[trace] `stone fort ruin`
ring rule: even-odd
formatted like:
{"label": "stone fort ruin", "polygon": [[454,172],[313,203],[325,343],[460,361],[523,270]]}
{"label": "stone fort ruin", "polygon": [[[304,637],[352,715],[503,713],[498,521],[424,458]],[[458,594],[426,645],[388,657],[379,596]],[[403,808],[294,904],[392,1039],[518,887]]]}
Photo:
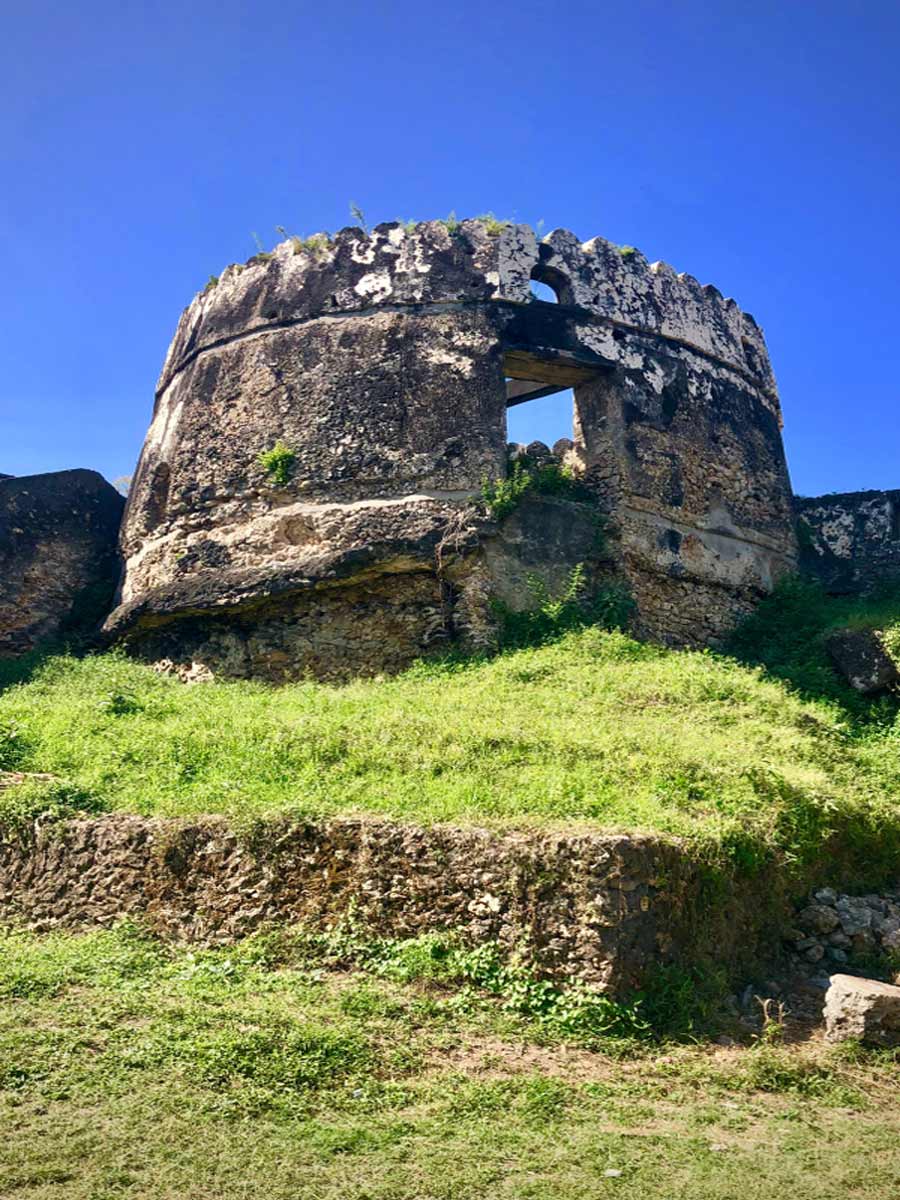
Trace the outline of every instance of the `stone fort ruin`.
{"label": "stone fort ruin", "polygon": [[[762,332],[752,318],[714,288],[598,238],[586,243],[559,229],[539,241],[529,226],[472,220],[345,229],[333,238],[291,239],[242,266],[230,266],[183,313],[159,380],[154,415],[129,496],[121,533],[122,579],[105,631],[143,657],[191,673],[284,679],[311,673],[324,678],[398,668],[442,645],[484,646],[495,638],[497,601],[513,609],[529,605],[533,576],[553,593],[580,567],[588,594],[617,578],[631,591],[635,632],[673,645],[715,644],[799,559],[795,511],[782,442],[779,400]],[[528,462],[575,486],[527,490],[506,515],[472,500],[510,475],[507,408],[568,387],[574,390],[573,434],[553,447],[530,446]],[[806,558],[835,557],[827,499],[804,504]],[[886,517],[887,550],[872,560],[900,561],[900,523]],[[535,279],[553,290],[557,304],[533,297]]]}

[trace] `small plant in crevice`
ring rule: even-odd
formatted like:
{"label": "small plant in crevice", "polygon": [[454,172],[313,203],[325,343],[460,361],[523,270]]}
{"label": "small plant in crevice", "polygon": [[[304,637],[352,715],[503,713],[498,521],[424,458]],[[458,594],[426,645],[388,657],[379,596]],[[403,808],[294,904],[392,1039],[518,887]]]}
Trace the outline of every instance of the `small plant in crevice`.
{"label": "small plant in crevice", "polygon": [[290,481],[296,461],[296,453],[280,439],[270,450],[259,453],[258,462],[266,474],[269,482],[275,486],[284,487]]}
{"label": "small plant in crevice", "polygon": [[509,219],[498,219],[492,211],[487,213],[479,214],[475,219],[483,223],[487,234],[492,237],[497,237],[508,227],[513,223]]}
{"label": "small plant in crevice", "polygon": [[618,252],[623,259],[628,259],[640,253],[639,252],[636,247],[627,244],[618,247]]}
{"label": "small plant in crevice", "polygon": [[322,258],[331,245],[331,238],[329,234],[323,232],[306,237],[288,233],[284,226],[279,225],[274,228],[285,240],[290,241],[295,255],[307,253],[316,259]]}
{"label": "small plant in crevice", "polygon": [[363,232],[367,237],[370,232],[365,216],[359,205],[352,201],[349,202],[349,210],[354,222]]}
{"label": "small plant in crevice", "polygon": [[201,295],[205,295],[218,285],[219,281],[219,276],[212,274],[211,273],[207,281],[207,282],[201,292]]}
{"label": "small plant in crevice", "polygon": [[491,481],[487,476],[483,476],[480,492],[480,498],[490,516],[496,520],[501,520],[514,510],[525,493],[532,487],[533,479],[531,473],[526,470],[521,461],[516,460],[506,478]]}

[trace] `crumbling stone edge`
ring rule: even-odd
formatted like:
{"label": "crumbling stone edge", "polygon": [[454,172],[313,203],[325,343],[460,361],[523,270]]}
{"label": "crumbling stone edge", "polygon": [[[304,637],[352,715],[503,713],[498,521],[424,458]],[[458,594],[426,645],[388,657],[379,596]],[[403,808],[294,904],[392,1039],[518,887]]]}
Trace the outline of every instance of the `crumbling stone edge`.
{"label": "crumbling stone edge", "polygon": [[205,944],[225,944],[267,925],[298,922],[325,929],[350,913],[375,935],[403,937],[454,929],[473,944],[491,939],[508,949],[523,950],[534,968],[547,977],[602,986],[617,996],[634,992],[657,964],[714,965],[734,983],[758,976],[782,950],[780,932],[790,923],[793,901],[778,863],[750,874],[712,872],[685,843],[646,835],[419,826],[376,818],[264,821],[248,832],[238,832],[221,817],[177,820],[112,814],[0,832],[0,922],[41,931],[111,925],[125,916],[139,918],[163,938]]}

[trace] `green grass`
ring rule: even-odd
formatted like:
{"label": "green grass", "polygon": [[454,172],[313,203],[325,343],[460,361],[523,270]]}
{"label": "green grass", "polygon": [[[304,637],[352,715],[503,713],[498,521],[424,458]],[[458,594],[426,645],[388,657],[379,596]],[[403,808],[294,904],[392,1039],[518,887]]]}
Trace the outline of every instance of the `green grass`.
{"label": "green grass", "polygon": [[163,946],[131,926],[82,937],[0,934],[0,1195],[45,1200],[264,1198],[268,1200],[478,1200],[487,1195],[516,1200],[586,1200],[609,1195],[634,1200],[761,1200],[783,1194],[806,1200],[840,1197],[892,1200],[900,1167],[900,1114],[895,1103],[900,1070],[890,1055],[762,1042],[728,1047],[614,1041],[587,1049],[529,1017],[517,1016],[488,990],[455,985],[418,943],[401,944],[355,967],[330,945],[296,931],[254,937],[226,950],[186,951]]}
{"label": "green grass", "polygon": [[11,684],[0,693],[0,769],[51,772],[61,783],[0,791],[1,814],[13,821],[45,808],[131,811],[164,815],[225,814],[239,823],[274,814],[317,816],[373,812],[403,819],[517,825],[576,823],[608,829],[645,830],[686,837],[709,849],[742,847],[804,861],[814,858],[835,830],[856,847],[874,884],[879,874],[896,874],[900,831],[900,729],[886,708],[877,721],[857,719],[838,698],[812,699],[758,669],[710,652],[676,652],[638,643],[621,633],[588,628],[539,647],[468,662],[423,663],[394,678],[361,680],[344,686],[303,683],[279,688],[246,682],[185,685],[117,654],[35,660],[10,667]]}

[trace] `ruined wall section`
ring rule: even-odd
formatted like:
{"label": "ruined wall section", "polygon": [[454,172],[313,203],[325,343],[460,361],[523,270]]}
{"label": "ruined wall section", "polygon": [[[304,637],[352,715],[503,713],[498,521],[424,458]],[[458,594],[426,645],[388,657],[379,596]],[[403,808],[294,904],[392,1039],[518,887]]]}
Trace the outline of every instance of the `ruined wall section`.
{"label": "ruined wall section", "polygon": [[867,491],[795,499],[802,568],[818,576],[830,592],[841,594],[869,591],[884,583],[900,581],[900,490]]}
{"label": "ruined wall section", "polygon": [[96,630],[107,613],[119,573],[117,539],[124,500],[98,473],[86,470],[70,470],[15,478],[0,476],[0,657],[17,656],[60,636],[82,635]]}
{"label": "ruined wall section", "polygon": [[615,367],[576,388],[575,441],[582,469],[593,478],[619,532],[621,561],[638,601],[638,627],[645,635],[677,644],[705,644],[721,638],[796,561],[789,479],[782,442],[780,405],[761,329],[734,301],[661,263],[649,264],[639,252],[626,253],[599,238],[581,246],[572,235],[558,230],[541,243],[535,275],[556,288],[559,297],[591,317],[575,320],[575,341]]}
{"label": "ruined wall section", "polygon": [[[787,477],[780,439],[780,411],[762,336],[751,319],[715,289],[597,239],[585,244],[561,230],[538,242],[531,228],[471,222],[345,230],[332,239],[290,240],[242,267],[232,266],[183,313],[161,375],[154,416],[131,491],[122,538],[127,571],[109,630],[132,638],[153,635],[158,656],[178,655],[181,632],[192,629],[190,655],[226,658],[235,672],[274,674],[337,656],[350,665],[364,649],[376,670],[380,644],[391,665],[419,654],[434,636],[451,637],[476,622],[487,584],[436,573],[434,564],[482,481],[505,473],[505,377],[510,353],[545,364],[573,363],[591,379],[577,390],[575,458],[617,523],[621,564],[636,588],[642,631],[676,641],[706,641],[761,592],[793,556]],[[358,642],[321,647],[328,610],[345,606],[347,588],[358,589],[345,617]],[[280,441],[294,453],[288,480],[273,484],[258,459]],[[559,306],[533,301],[530,279],[543,279],[557,290]],[[714,596],[699,614],[684,583],[694,580]],[[491,534],[469,525],[468,537],[455,540],[468,553]],[[248,645],[263,624],[272,630],[255,649]],[[231,613],[242,627],[228,629],[221,624]]]}

